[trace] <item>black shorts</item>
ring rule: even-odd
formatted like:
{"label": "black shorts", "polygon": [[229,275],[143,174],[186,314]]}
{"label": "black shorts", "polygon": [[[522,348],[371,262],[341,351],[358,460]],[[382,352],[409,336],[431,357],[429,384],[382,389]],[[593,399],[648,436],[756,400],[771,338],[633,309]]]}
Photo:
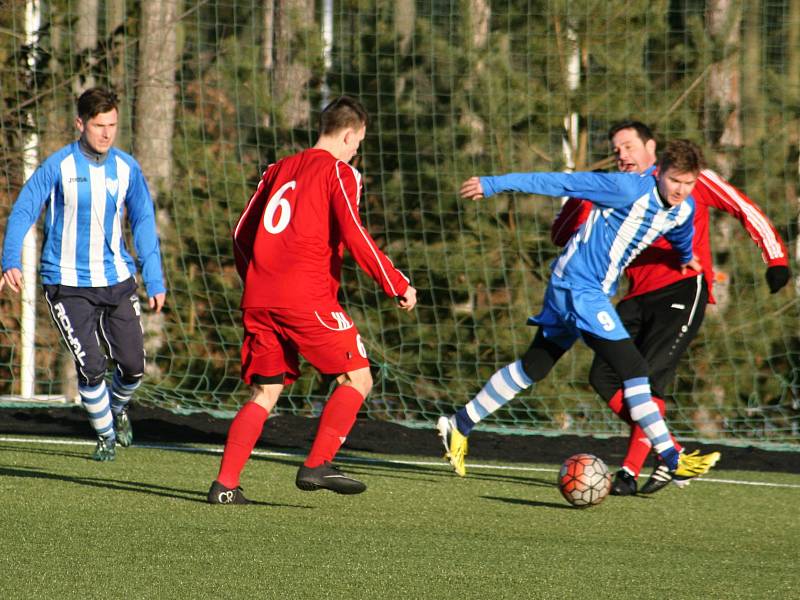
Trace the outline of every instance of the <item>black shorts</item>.
{"label": "black shorts", "polygon": [[113,360],[121,375],[127,379],[141,377],[144,371],[143,331],[140,319],[140,307],[135,279],[131,278],[120,283],[105,287],[75,287],[59,285],[44,285],[44,293],[52,317],[74,359],[80,384],[85,385],[97,385],[105,376],[109,359]]}
{"label": "black shorts", "polygon": [[[701,274],[694,278],[685,279],[655,291],[621,301],[615,309],[638,349],[647,362],[651,388],[655,396],[663,397],[667,387],[673,380],[680,359],[698,332],[703,320],[708,300],[707,284]],[[597,392],[608,401],[621,386],[621,382],[607,363],[596,357],[591,367],[590,382]]]}

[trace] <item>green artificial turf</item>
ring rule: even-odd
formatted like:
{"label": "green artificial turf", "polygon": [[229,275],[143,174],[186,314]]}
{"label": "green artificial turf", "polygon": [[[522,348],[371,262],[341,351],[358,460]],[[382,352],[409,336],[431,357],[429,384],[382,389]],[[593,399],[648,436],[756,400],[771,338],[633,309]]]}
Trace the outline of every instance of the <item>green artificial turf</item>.
{"label": "green artificial turf", "polygon": [[408,459],[429,464],[398,464],[374,455],[345,455],[339,465],[368,484],[366,494],[342,497],[328,492],[302,492],[293,487],[300,456],[254,456],[241,479],[247,496],[258,503],[250,506],[209,506],[204,497],[219,465],[219,454],[208,451],[172,450],[137,447],[119,450],[116,462],[100,464],[89,460],[92,446],[0,441],[0,545],[0,595],[7,598],[440,598],[450,600],[469,598],[796,598],[800,585],[797,557],[800,541],[800,475],[715,470],[708,478],[781,484],[795,487],[767,487],[699,480],[683,491],[672,486],[651,497],[607,498],[601,505],[583,510],[568,507],[554,486],[557,465],[526,465],[542,469],[530,471],[471,468],[466,479],[459,479],[436,457]]}

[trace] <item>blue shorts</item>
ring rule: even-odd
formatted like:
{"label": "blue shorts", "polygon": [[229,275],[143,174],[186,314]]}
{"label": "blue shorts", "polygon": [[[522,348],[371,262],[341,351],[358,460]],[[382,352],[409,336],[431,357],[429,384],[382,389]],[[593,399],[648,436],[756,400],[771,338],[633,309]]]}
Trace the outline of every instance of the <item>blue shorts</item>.
{"label": "blue shorts", "polygon": [[615,341],[625,339],[630,337],[608,296],[601,291],[589,288],[573,289],[551,279],[545,295],[543,308],[539,314],[528,319],[528,325],[538,325],[546,338],[566,349],[572,346],[581,336],[581,332],[587,332],[599,338]]}

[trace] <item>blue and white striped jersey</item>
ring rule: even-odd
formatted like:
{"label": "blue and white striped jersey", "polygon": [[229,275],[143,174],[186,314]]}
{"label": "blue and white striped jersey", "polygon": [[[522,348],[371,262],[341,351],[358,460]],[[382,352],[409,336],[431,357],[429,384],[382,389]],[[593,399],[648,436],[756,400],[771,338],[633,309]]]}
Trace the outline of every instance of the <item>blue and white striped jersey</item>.
{"label": "blue and white striped jersey", "polygon": [[663,234],[681,255],[683,264],[692,260],[692,251],[694,199],[690,196],[679,205],[671,207],[662,200],[658,192],[656,178],[651,174],[578,172],[574,173],[516,173],[479,178],[486,196],[511,191],[560,197],[567,196],[592,200],[595,206],[586,221],[551,265],[553,276],[564,280],[573,290],[585,287],[600,289],[609,296],[615,293],[619,278],[626,266],[642,251]]}
{"label": "blue and white striped jersey", "polygon": [[153,203],[140,167],[133,157],[112,146],[102,164],[94,164],[82,153],[76,140],[48,157],[24,185],[8,218],[3,249],[2,269],[21,268],[21,250],[24,237],[46,207],[40,269],[43,283],[82,287],[101,287],[113,285],[136,275],[136,266],[124,243],[122,217],[126,212],[147,293],[149,297],[165,292],[158,235],[156,229]]}

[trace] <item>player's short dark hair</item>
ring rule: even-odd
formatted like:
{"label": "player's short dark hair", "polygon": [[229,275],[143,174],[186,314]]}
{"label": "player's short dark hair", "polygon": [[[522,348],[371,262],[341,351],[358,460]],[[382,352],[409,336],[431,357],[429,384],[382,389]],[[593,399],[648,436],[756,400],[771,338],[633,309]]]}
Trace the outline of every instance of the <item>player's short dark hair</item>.
{"label": "player's short dark hair", "polygon": [[88,89],[81,94],[77,101],[77,110],[78,116],[84,123],[100,113],[105,113],[118,108],[118,97],[114,92],[109,89],[98,87]]}
{"label": "player's short dark hair", "polygon": [[705,160],[701,149],[695,144],[689,140],[683,139],[676,139],[669,142],[664,149],[659,160],[659,171],[663,173],[672,168],[681,173],[699,173],[705,166]]}
{"label": "player's short dark hair", "polygon": [[340,130],[348,128],[358,129],[368,124],[368,113],[362,104],[357,99],[344,95],[337,98],[331,102],[325,107],[320,115],[319,124],[319,129],[320,135],[333,134]]}
{"label": "player's short dark hair", "polygon": [[627,129],[631,129],[635,130],[639,138],[645,143],[651,140],[655,140],[655,136],[649,126],[637,120],[627,120],[615,124],[609,129],[608,136],[609,141],[613,141],[613,137],[620,131]]}

